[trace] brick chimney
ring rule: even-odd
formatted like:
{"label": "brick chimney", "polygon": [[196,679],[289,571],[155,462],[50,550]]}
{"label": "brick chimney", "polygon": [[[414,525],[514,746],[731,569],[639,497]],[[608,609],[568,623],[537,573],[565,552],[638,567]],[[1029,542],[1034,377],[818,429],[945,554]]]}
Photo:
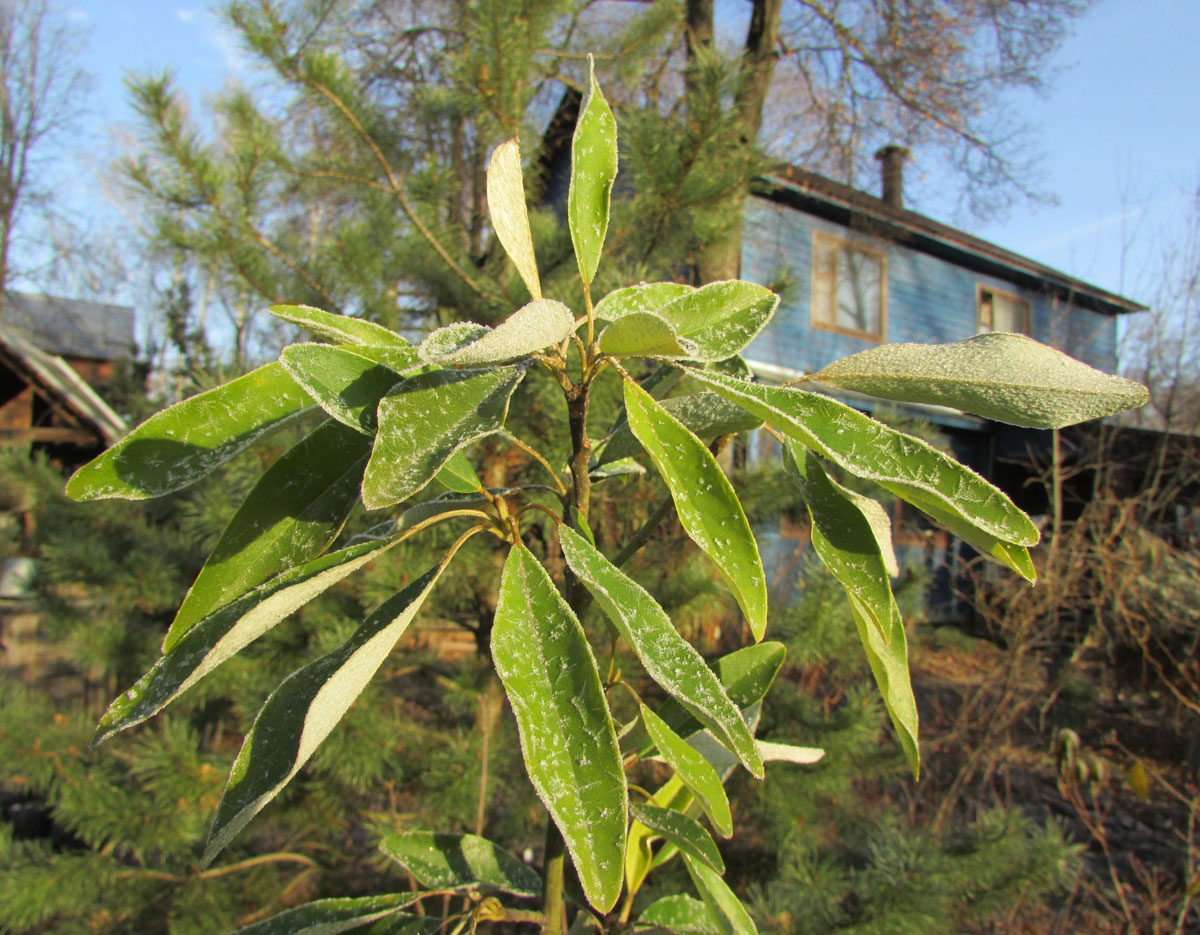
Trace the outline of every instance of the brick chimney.
{"label": "brick chimney", "polygon": [[876,152],[875,157],[881,164],[882,190],[882,199],[888,206],[898,209],[903,209],[903,164],[909,154],[909,149],[892,143]]}

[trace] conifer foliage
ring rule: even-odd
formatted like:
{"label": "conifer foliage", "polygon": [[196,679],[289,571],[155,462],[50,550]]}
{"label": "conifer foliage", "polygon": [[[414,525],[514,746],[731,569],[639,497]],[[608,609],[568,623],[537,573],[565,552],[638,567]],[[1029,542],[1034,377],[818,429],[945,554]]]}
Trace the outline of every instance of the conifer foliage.
{"label": "conifer foliage", "polygon": [[[785,442],[790,471],[809,510],[817,554],[848,594],[861,646],[914,776],[920,769],[918,723],[908,673],[905,631],[888,576],[894,562],[878,509],[834,480],[836,471],[873,482],[944,523],[1004,565],[1026,575],[1037,530],[1001,491],[932,447],[821,395],[751,382],[738,355],[771,318],[778,298],[753,282],[717,282],[699,288],[661,283],[633,286],[593,303],[592,288],[602,258],[617,163],[616,122],[592,72],[573,141],[567,213],[582,309],[544,295],[530,240],[519,149],[514,139],[493,154],[487,183],[493,229],[533,298],[492,329],[458,323],[434,332],[417,347],[387,328],[303,305],[272,309],[322,340],[286,348],[278,361],[156,414],[71,478],[66,491],[76,499],[157,497],[189,486],[265,437],[309,414],[318,424],[267,470],[236,511],[180,608],[153,668],[111,703],[96,732],[101,742],[158,714],[328,589],[445,524],[457,533],[443,552],[380,602],[342,642],[278,682],[250,727],[215,811],[201,866],[210,866],[313,757],[372,680],[429,596],[455,579],[455,556],[477,537],[491,537],[504,549],[489,651],[515,718],[526,773],[549,818],[541,880],[501,848],[475,835],[403,834],[384,839],[382,852],[432,891],[486,893],[460,922],[537,921],[552,935],[563,931],[566,857],[581,887],[577,919],[589,910],[614,922],[751,935],[755,923],[727,884],[712,833],[735,834],[724,782],[737,770],[761,780],[770,761],[810,762],[819,752],[754,740],[756,712],[782,660],[782,647],[766,637],[767,595],[763,563],[740,501],[705,441],[729,424],[729,404]],[[611,557],[598,549],[590,522],[591,485],[604,482],[588,416],[593,382],[606,370],[620,375],[627,429],[666,485],[683,530],[722,577],[745,619],[752,643],[707,667],[656,600],[620,568],[643,535]],[[1071,361],[1077,380],[1049,379],[1024,345],[996,340],[986,359],[1003,362],[1004,381],[970,369],[948,381],[923,361],[939,350],[910,346],[901,361],[909,378],[897,381],[892,358],[875,392],[921,384],[921,399],[964,405],[986,397],[988,409],[1032,419],[1025,399],[1051,399],[1056,421],[1078,405],[1074,384],[1093,388],[1079,418],[1122,409],[1141,398],[1141,389]],[[408,913],[416,893],[311,902],[243,930],[248,933],[371,930],[385,918],[390,930],[423,930],[431,921]],[[505,429],[515,391],[539,367],[561,388],[572,452],[563,465]],[[521,448],[545,468],[544,483],[487,487],[470,455],[485,438]],[[650,873],[678,855],[701,901],[668,897],[634,913],[636,895]],[[611,651],[624,643],[666,700],[654,703],[621,675]],[[665,761],[672,776],[654,792],[630,783],[626,770],[651,757]],[[358,504],[394,517],[346,543],[339,531]],[[609,647],[588,638],[579,617],[593,601],[612,625]],[[667,378],[681,376],[697,388],[690,406],[660,402]],[[622,694],[637,701],[628,723],[613,717]],[[404,508],[431,483],[447,491]],[[641,359],[658,365],[644,381],[633,379]],[[519,900],[541,895],[541,910],[522,909]]]}

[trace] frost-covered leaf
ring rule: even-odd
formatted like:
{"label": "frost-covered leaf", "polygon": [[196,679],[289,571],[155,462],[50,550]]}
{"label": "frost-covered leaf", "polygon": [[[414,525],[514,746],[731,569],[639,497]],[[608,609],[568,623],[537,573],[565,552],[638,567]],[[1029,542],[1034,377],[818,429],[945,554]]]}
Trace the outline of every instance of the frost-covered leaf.
{"label": "frost-covered leaf", "polygon": [[786,762],[798,765],[811,765],[820,761],[825,755],[825,750],[818,748],[806,747],[760,740],[757,745],[764,762]]}
{"label": "frost-covered leaf", "polygon": [[631,457],[608,461],[603,461],[601,466],[593,469],[589,473],[589,477],[594,481],[620,476],[639,475],[644,475],[646,470],[642,465]]}
{"label": "frost-covered leaf", "polygon": [[338,935],[345,932],[353,932],[357,935],[433,935],[439,926],[439,919],[405,914],[400,911],[416,902],[416,896],[412,892],[362,897],[346,897],[317,900],[285,911],[265,920],[237,930],[233,935]]}
{"label": "frost-covered leaf", "polygon": [[514,264],[533,299],[540,299],[542,295],[529,223],[518,140],[514,138],[499,144],[493,152],[487,171],[487,203],[492,226],[505,251]]}
{"label": "frost-covered leaf", "polygon": [[592,651],[578,621],[539,562],[519,543],[510,552],[504,567],[491,638],[493,660],[516,717],[525,767],[537,792],[563,836],[590,904],[602,913],[611,910],[620,894],[627,821],[627,793],[619,748]]}
{"label": "frost-covered leaf", "polygon": [[447,558],[374,610],[345,643],[288,676],[266,700],[236,757],[211,829],[201,865],[206,867],[237,833],[291,781],[337,724],[370,681],[412,621],[448,563]]}
{"label": "frost-covered leaf", "polygon": [[709,911],[703,902],[685,894],[679,894],[658,899],[646,908],[637,919],[635,932],[639,932],[658,929],[679,935],[721,935],[720,930]]}
{"label": "frost-covered leaf", "polygon": [[469,345],[488,333],[491,329],[473,322],[454,322],[430,333],[421,343],[418,348],[418,356],[424,363],[434,364],[458,350]]}
{"label": "frost-covered leaf", "polygon": [[727,695],[716,676],[691,644],[678,634],[671,620],[649,593],[610,562],[581,536],[564,526],[559,531],[561,545],[568,564],[633,650],[648,675],[714,733],[739,759],[751,773],[761,778],[763,769],[753,738],[743,722],[740,712]]}
{"label": "frost-covered leaf", "polygon": [[521,307],[493,329],[438,359],[439,365],[480,366],[522,358],[559,342],[574,330],[574,318],[569,308],[556,300],[539,298]]}
{"label": "frost-covered leaf", "polygon": [[688,340],[696,346],[696,351],[689,356],[693,359],[704,361],[721,361],[738,353],[759,333],[773,314],[779,302],[779,297],[766,288],[753,283],[737,280],[710,283],[680,296],[657,310],[657,314],[672,324],[680,337]]}
{"label": "frost-covered leaf", "polygon": [[446,462],[436,475],[436,480],[450,490],[459,493],[472,493],[483,489],[482,484],[464,449],[458,449]]}
{"label": "frost-covered leaf", "polygon": [[401,536],[373,540],[325,555],[278,575],[193,625],[133,687],[112,702],[100,721],[94,743],[99,743],[115,733],[133,726],[152,716],[207,674],[310,600],[396,544]]}
{"label": "frost-covered leaf", "polygon": [[700,823],[677,810],[646,804],[631,804],[631,813],[636,820],[674,844],[683,851],[702,861],[718,873],[724,873],[725,865],[713,839]]}
{"label": "frost-covered leaf", "polygon": [[608,226],[611,190],[617,173],[617,133],[616,122],[596,80],[594,62],[589,55],[589,77],[588,92],[577,120],[572,143],[571,173],[567,204],[568,225],[582,281],[589,284],[594,280]]}
{"label": "frost-covered leaf", "polygon": [[811,522],[811,541],[820,559],[850,596],[858,601],[868,620],[885,644],[891,639],[892,618],[898,611],[890,585],[887,565],[873,525],[858,503],[828,477],[816,456],[801,445],[789,440],[786,449],[785,462],[788,470],[796,480],[807,506]]}
{"label": "frost-covered leaf", "polygon": [[[397,370],[356,353],[354,349],[325,344],[309,343],[289,346],[280,354],[283,367],[332,418],[366,435],[374,435],[377,429],[377,410],[379,402],[402,378]],[[408,356],[410,365],[418,363],[415,349],[407,348],[402,351]]]}
{"label": "frost-covered leaf", "polygon": [[604,328],[599,337],[600,348],[603,353],[613,357],[643,356],[687,358],[693,356],[697,349],[696,343],[679,338],[673,326],[665,319],[653,312],[645,311],[630,313],[614,321]]}
{"label": "frost-covered leaf", "polygon": [[923,510],[922,503],[936,503],[945,514],[1003,541],[1019,545],[1034,545],[1040,536],[1036,527],[1005,494],[975,473],[919,439],[893,430],[831,398],[792,388],[749,383],[717,373],[689,369],[689,374],[818,454],[852,474],[877,483]]}
{"label": "frost-covered leaf", "polygon": [[947,406],[1006,423],[1035,428],[1058,428],[1144,405],[1149,393],[1140,383],[1105,373],[1021,334],[985,333],[954,343],[939,345],[915,344],[888,344],[862,351],[822,369],[815,378],[828,385],[891,400]]}
{"label": "frost-covered leaf", "polygon": [[614,321],[622,317],[636,312],[655,311],[682,296],[695,291],[693,286],[671,282],[659,282],[657,283],[643,283],[622,288],[609,293],[595,305],[594,314],[598,320]]}
{"label": "frost-covered leaf", "polygon": [[430,519],[450,513],[466,510],[482,511],[490,505],[490,501],[482,495],[468,496],[445,494],[434,499],[413,505],[402,513],[399,522],[392,525],[396,532],[404,532]]}
{"label": "frost-covered leaf", "polygon": [[757,930],[751,917],[741,902],[724,881],[721,875],[685,852],[683,856],[689,874],[698,892],[717,924],[722,935],[757,935]]}
{"label": "frost-covered leaf", "polygon": [[378,509],[402,501],[417,492],[444,466],[456,451],[504,426],[509,400],[525,371],[520,366],[484,370],[436,371],[411,377],[397,384],[378,406],[379,430],[363,481],[362,498],[367,509]]}
{"label": "frost-covered leaf", "polygon": [[268,310],[278,318],[298,325],[314,335],[337,344],[408,347],[410,343],[400,335],[378,324],[368,321],[301,305],[274,305]]}
{"label": "frost-covered leaf", "polygon": [[[721,435],[733,434],[761,427],[763,421],[716,393],[705,391],[698,393],[661,399],[659,405],[705,443]],[[626,420],[613,431],[597,459],[602,464],[640,454],[641,449]]]}
{"label": "frost-covered leaf", "polygon": [[77,470],[66,485],[66,494],[76,500],[111,498],[142,499],[160,496],[188,486],[246,449],[259,438],[284,425],[313,406],[313,400],[276,361],[228,383],[185,400],[149,418],[111,448]]}
{"label": "frost-covered leaf", "polygon": [[255,485],[229,523],[186,596],[163,641],[163,652],[170,650],[187,630],[208,614],[275,575],[315,558],[331,545],[358,500],[362,477],[371,445],[364,436],[335,422],[327,422],[276,460]]}
{"label": "frost-covered leaf", "polygon": [[640,711],[643,723],[660,754],[672,768],[683,783],[691,792],[720,835],[727,838],[732,835],[732,818],[727,797],[720,778],[712,765],[698,752],[670,728],[667,724],[645,705],[641,705]]}
{"label": "frost-covered leaf", "polygon": [[761,640],[765,632],[767,605],[765,577],[757,545],[733,488],[713,456],[702,442],[635,383],[626,379],[624,397],[630,427],[638,441],[650,456],[672,495],[680,521],[688,535],[712,560],[730,586],[746,617],[755,640]]}
{"label": "frost-covered leaf", "polygon": [[534,897],[541,893],[541,880],[536,871],[491,841],[473,834],[450,834],[423,832],[409,832],[389,836],[380,843],[380,850],[390,858],[409,870],[422,886],[434,889],[476,889],[481,886],[519,896]]}
{"label": "frost-covered leaf", "polygon": [[919,777],[920,758],[918,740],[918,713],[912,691],[907,659],[906,636],[902,619],[898,610],[893,614],[890,637],[885,641],[873,625],[868,623],[866,609],[851,595],[850,602],[860,638],[873,674],[905,755],[915,779]]}

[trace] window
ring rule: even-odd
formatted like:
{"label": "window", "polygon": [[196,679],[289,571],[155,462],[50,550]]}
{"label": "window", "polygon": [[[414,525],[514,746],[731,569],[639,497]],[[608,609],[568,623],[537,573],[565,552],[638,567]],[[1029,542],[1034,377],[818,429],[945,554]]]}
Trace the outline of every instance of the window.
{"label": "window", "polygon": [[882,253],[859,246],[829,235],[814,232],[812,287],[812,322],[815,327],[877,341],[884,340],[886,296],[886,257]]}
{"label": "window", "polygon": [[1028,301],[1016,295],[980,286],[978,290],[978,331],[983,332],[1007,332],[1031,334],[1031,316],[1030,305]]}

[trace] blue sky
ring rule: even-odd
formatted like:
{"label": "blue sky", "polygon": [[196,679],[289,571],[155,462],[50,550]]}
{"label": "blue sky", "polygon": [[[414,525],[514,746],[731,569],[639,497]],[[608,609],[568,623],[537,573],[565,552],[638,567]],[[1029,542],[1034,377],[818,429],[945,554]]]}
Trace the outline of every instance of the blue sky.
{"label": "blue sky", "polygon": [[[1184,219],[1200,177],[1200,58],[1194,49],[1200,34],[1200,5],[1191,0],[1102,0],[1076,24],[1074,33],[1054,60],[1061,69],[1048,96],[1020,98],[1021,113],[1034,128],[1034,145],[1043,153],[1044,188],[1058,199],[1057,205],[1016,204],[1003,220],[984,224],[949,217],[937,204],[915,204],[911,207],[966,227],[971,232],[1095,284],[1149,301],[1164,247],[1182,236]],[[75,0],[68,9],[90,37],[82,66],[94,76],[86,162],[93,168],[106,161],[95,154],[115,155],[118,136],[111,126],[130,117],[123,86],[124,73],[173,69],[181,87],[196,104],[230,78],[251,76],[233,38],[202,3],[180,4],[150,0]],[[80,185],[96,192],[87,168],[76,176]]]}

